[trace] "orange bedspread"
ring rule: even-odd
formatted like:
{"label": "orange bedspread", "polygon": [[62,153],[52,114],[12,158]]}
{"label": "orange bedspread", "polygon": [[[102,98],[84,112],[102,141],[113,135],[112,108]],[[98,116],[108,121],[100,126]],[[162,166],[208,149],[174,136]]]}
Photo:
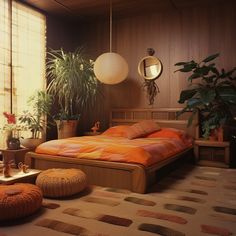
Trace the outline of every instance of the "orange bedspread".
{"label": "orange bedspread", "polygon": [[185,142],[179,139],[157,138],[141,138],[130,140],[126,138],[122,137],[112,137],[104,135],[100,135],[96,136],[90,136],[76,137],[64,139],[54,140],[49,141],[42,144],[37,147],[36,152],[37,153],[61,156],[65,156],[79,158],[93,159],[120,162],[136,163],[141,164],[145,166],[149,166],[170,157],[187,148],[191,146],[191,142]]}

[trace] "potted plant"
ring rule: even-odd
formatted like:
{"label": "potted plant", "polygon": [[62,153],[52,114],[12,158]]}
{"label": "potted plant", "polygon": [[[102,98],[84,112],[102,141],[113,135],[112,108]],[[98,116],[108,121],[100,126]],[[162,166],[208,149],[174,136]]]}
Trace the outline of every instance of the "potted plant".
{"label": "potted plant", "polygon": [[9,149],[15,150],[13,149],[20,149],[20,145],[19,134],[22,128],[18,123],[17,125],[17,120],[15,114],[10,113],[6,112],[3,112],[4,117],[7,119],[7,123],[1,128],[0,129],[2,132],[3,130],[6,137],[6,141],[7,147]]}
{"label": "potted plant", "polygon": [[[184,72],[189,74],[187,78],[190,83],[189,88],[182,91],[180,95],[179,103],[184,104],[185,102],[185,106],[179,114],[179,115],[189,110],[193,110],[193,115],[197,113],[198,112],[200,116],[200,122],[202,134],[203,137],[208,138],[211,132],[221,127],[229,121],[234,118],[236,109],[236,78],[234,74],[236,67],[231,70],[227,72],[223,69],[220,70],[216,68],[216,64],[212,61],[219,56],[219,53],[211,55],[206,58],[199,63],[192,60],[188,62],[179,62],[174,65],[182,67],[176,71]],[[189,117],[189,126],[192,122],[193,116]]]}
{"label": "potted plant", "polygon": [[32,112],[28,111],[24,111],[23,114],[19,118],[20,123],[24,125],[25,129],[31,131],[31,136],[32,137],[28,138],[21,139],[21,144],[26,147],[30,147],[31,148],[36,146],[43,142],[45,139],[45,129],[47,125],[46,122],[46,115],[48,115],[52,104],[52,97],[47,92],[43,90],[38,90],[40,91],[36,91],[33,95],[29,97],[28,102],[27,100],[28,104],[32,108]]}
{"label": "potted plant", "polygon": [[[86,57],[81,47],[73,52],[66,52],[62,49],[58,50],[50,50],[46,65],[47,73],[47,77],[49,81],[47,88],[47,90],[55,99],[58,103],[59,111],[54,117],[56,121],[58,130],[58,138],[64,138],[74,136],[76,135],[76,131],[78,120],[80,115],[83,111],[92,107],[95,103],[98,92],[99,85],[97,80],[94,74],[93,67],[93,61],[86,58]],[[67,128],[71,129],[68,132]],[[70,128],[72,124],[72,129]]]}

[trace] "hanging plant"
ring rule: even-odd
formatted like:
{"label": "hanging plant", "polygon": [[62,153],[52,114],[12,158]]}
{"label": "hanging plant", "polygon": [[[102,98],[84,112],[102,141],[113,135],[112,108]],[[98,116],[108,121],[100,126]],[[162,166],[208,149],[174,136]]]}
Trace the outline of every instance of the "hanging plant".
{"label": "hanging plant", "polygon": [[147,93],[147,97],[149,101],[149,105],[153,105],[156,95],[160,92],[159,88],[156,83],[156,78],[157,80],[160,76],[162,72],[163,67],[161,62],[158,58],[153,56],[155,52],[154,49],[148,47],[147,52],[150,55],[141,59],[138,65],[138,72],[144,79],[143,85],[144,91],[145,89]]}
{"label": "hanging plant", "polygon": [[149,105],[153,105],[154,101],[154,100],[156,96],[160,91],[158,86],[155,82],[155,80],[147,80],[145,79],[143,83],[143,86],[147,93],[147,97],[149,101]]}

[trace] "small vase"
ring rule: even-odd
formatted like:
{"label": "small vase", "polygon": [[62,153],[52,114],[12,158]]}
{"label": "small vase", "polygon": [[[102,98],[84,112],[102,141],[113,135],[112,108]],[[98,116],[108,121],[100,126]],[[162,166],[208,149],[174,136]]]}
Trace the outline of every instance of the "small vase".
{"label": "small vase", "polygon": [[6,144],[8,149],[11,150],[15,150],[20,149],[20,142],[19,135],[19,131],[15,130],[9,130],[8,132],[7,130],[6,137]]}
{"label": "small vase", "polygon": [[20,142],[19,138],[16,138],[12,137],[7,140],[7,145],[8,149],[13,150],[21,149],[20,148]]}

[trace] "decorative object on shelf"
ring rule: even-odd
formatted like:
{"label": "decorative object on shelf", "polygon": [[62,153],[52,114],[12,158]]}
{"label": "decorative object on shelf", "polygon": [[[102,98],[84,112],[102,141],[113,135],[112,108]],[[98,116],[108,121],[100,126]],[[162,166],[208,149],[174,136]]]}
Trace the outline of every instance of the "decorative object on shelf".
{"label": "decorative object on shelf", "polygon": [[112,52],[112,1],[110,0],[110,51],[106,53],[104,53],[97,58],[94,64],[94,72],[98,80],[105,84],[117,84],[125,80],[128,74],[128,65],[125,59],[120,55],[116,53]]}
{"label": "decorative object on shelf", "polygon": [[[100,94],[99,83],[94,74],[93,67],[93,61],[86,58],[86,56],[82,48],[78,48],[73,52],[65,52],[63,49],[59,50],[52,50],[48,53],[49,57],[48,57],[46,66],[47,70],[47,77],[49,80],[47,90],[53,97],[56,102],[58,102],[59,112],[54,117],[55,120],[58,120],[58,131],[61,135],[59,134],[60,138],[64,138],[74,136],[77,130],[77,124],[81,113],[94,107],[99,94]],[[76,125],[72,124],[76,131],[73,130],[72,134],[67,131],[68,130],[64,131],[67,123],[72,120],[76,121]]]}
{"label": "decorative object on shelf", "polygon": [[6,179],[7,178],[11,177],[11,169],[14,164],[12,160],[8,162],[3,162],[3,175]]}
{"label": "decorative object on shelf", "polygon": [[18,168],[21,172],[26,173],[28,172],[28,168],[30,167],[22,162],[19,162],[18,164]]}
{"label": "decorative object on shelf", "polygon": [[97,133],[100,128],[100,123],[99,121],[95,122],[94,126],[91,128],[91,129],[93,133]]}
{"label": "decorative object on shelf", "polygon": [[46,117],[50,113],[50,109],[52,104],[52,98],[50,94],[49,94],[44,90],[37,90],[33,95],[29,97],[27,102],[28,104],[31,108],[31,112],[29,111],[24,111],[23,114],[19,118],[20,123],[24,126],[24,130],[30,130],[31,132],[31,136],[29,137],[22,137],[20,141],[23,146],[29,148],[34,148],[40,144],[41,143],[45,141],[45,130],[47,126]]}
{"label": "decorative object on shelf", "polygon": [[162,72],[163,67],[161,62],[158,58],[153,56],[155,52],[156,51],[152,48],[148,48],[147,51],[147,52],[149,56],[147,56],[141,59],[138,65],[138,74],[144,78],[143,86],[146,90],[147,92],[147,96],[149,100],[149,105],[153,105],[155,97],[160,91],[157,85],[155,80],[159,78]]}
{"label": "decorative object on shelf", "polygon": [[[223,69],[219,70],[216,68],[216,64],[211,62],[220,55],[218,54],[211,55],[206,58],[199,63],[192,60],[188,62],[179,62],[174,65],[183,67],[175,71],[185,72],[189,74],[187,78],[190,83],[190,88],[182,91],[180,95],[179,103],[184,104],[185,102],[185,106],[179,114],[179,115],[187,111],[192,110],[194,115],[199,112],[200,119],[200,123],[203,137],[208,138],[212,130],[216,130],[221,127],[221,128],[229,121],[234,119],[236,112],[236,84],[235,86],[236,76],[233,74],[236,70],[236,66],[231,70],[227,72]],[[191,116],[188,123],[191,124],[193,116]]]}

